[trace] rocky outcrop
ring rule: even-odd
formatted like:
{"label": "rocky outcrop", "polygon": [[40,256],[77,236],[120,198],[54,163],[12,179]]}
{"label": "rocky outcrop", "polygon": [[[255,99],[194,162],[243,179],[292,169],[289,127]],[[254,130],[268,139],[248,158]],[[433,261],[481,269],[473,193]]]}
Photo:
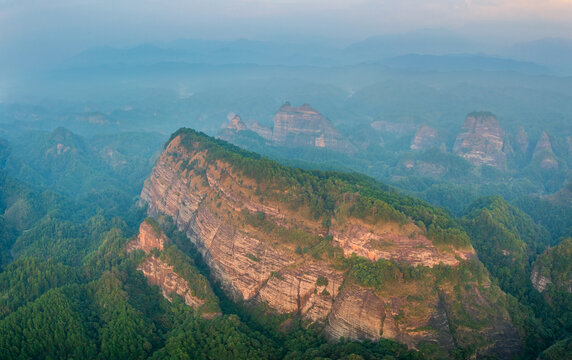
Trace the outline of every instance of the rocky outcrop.
{"label": "rocky outcrop", "polygon": [[551,282],[550,278],[541,274],[540,270],[538,268],[534,268],[531,273],[531,278],[530,278],[534,288],[539,292],[543,292]]}
{"label": "rocky outcrop", "polygon": [[[457,340],[449,326],[455,310],[446,310],[457,299],[453,293],[454,285],[448,285],[442,290],[450,300],[441,300],[432,281],[424,278],[407,282],[396,278],[379,288],[366,288],[355,283],[341,265],[341,257],[361,256],[372,261],[383,259],[429,271],[437,266],[457,267],[462,261],[477,261],[472,247],[458,248],[444,244],[435,246],[423,230],[405,217],[405,224],[388,221],[373,223],[349,217],[339,221],[334,217],[326,230],[307,210],[292,207],[292,198],[301,190],[287,186],[260,190],[269,181],[252,179],[233,165],[232,156],[213,157],[208,146],[200,146],[206,136],[183,131],[172,138],[157,163],[141,194],[141,201],[147,205],[151,216],[168,215],[180,231],[184,231],[195,245],[210,269],[211,275],[231,298],[253,304],[264,304],[275,312],[297,315],[310,321],[323,324],[325,336],[334,341],[340,338],[377,340],[382,337],[397,340],[415,349],[422,342],[433,342],[446,349],[453,349]],[[346,211],[360,198],[355,193],[342,197],[336,211]],[[313,243],[314,248],[324,248],[326,253],[306,254],[299,241]],[[492,303],[488,294],[480,295],[487,307]],[[497,340],[486,337],[486,346],[493,346]],[[505,320],[499,326],[512,327],[510,320]],[[281,178],[275,177],[271,183],[279,182]],[[503,310],[491,309],[492,314]]]}
{"label": "rocky outcrop", "polygon": [[500,127],[496,118],[493,114],[486,112],[475,112],[468,115],[462,128],[462,132],[457,137],[454,144],[453,151],[458,155],[466,159],[475,165],[487,165],[495,167],[503,171],[506,166],[506,156],[503,150],[505,132]]}
{"label": "rocky outcrop", "polygon": [[[181,296],[186,304],[197,310],[205,303],[205,300],[192,295],[192,291],[187,281],[175,272],[174,268],[153,254],[148,257],[136,268],[141,271],[150,283],[160,287],[165,298],[171,301],[173,293]],[[153,224],[151,220],[147,220],[140,224],[139,234],[134,240],[127,244],[126,250],[129,252],[139,249],[144,251],[147,255],[154,249],[159,250],[163,250],[165,245],[169,240],[160,229],[158,224]],[[208,317],[214,314],[209,314]]]}
{"label": "rocky outcrop", "polygon": [[160,259],[154,256],[150,256],[141,263],[136,269],[141,270],[151,284],[156,285],[160,287],[165,298],[172,300],[172,294],[176,294],[182,297],[184,301],[187,305],[197,309],[205,303],[205,301],[191,295],[191,291],[187,282],[172,269],[174,268]]}
{"label": "rocky outcrop", "polygon": [[261,125],[256,121],[249,119],[246,123],[248,129],[256,133],[263,138],[267,140],[271,140],[272,138],[272,129],[265,127]]}
{"label": "rocky outcrop", "polygon": [[[328,315],[337,296],[344,279],[343,273],[332,269],[319,263],[308,263],[294,269],[287,268],[279,272],[273,273],[269,279],[259,291],[257,299],[282,312],[300,314],[304,317],[310,320],[315,321],[323,320]],[[319,283],[318,279],[325,279],[323,283]]]}
{"label": "rocky outcrop", "polygon": [[461,260],[466,260],[475,256],[474,250],[470,248],[465,250],[455,249],[448,253],[439,251],[431,241],[413,223],[401,228],[396,224],[390,225],[383,229],[373,231],[362,223],[354,220],[344,225],[343,229],[332,228],[333,242],[343,250],[345,256],[358,255],[374,261],[381,259],[390,259],[406,262],[414,266],[420,265],[432,267],[441,263],[446,265],[457,266]]}
{"label": "rocky outcrop", "polygon": [[538,257],[532,268],[531,277],[531,281],[535,289],[540,292],[544,292],[550,284],[553,284],[553,291],[557,293],[572,293],[572,238],[568,238],[560,242],[557,246],[548,249]]}
{"label": "rocky outcrop", "polygon": [[229,119],[229,123],[227,126],[228,129],[236,131],[242,131],[247,129],[247,128],[246,124],[242,121],[241,117],[232,113],[230,113],[228,117],[232,117]]}
{"label": "rocky outcrop", "polygon": [[439,146],[439,142],[438,135],[436,129],[426,126],[422,126],[416,133],[414,137],[411,142],[410,149],[415,150],[425,150],[430,148]]}
{"label": "rocky outcrop", "polygon": [[169,241],[164,234],[159,230],[154,227],[149,221],[145,221],[140,224],[139,233],[137,237],[127,245],[127,251],[129,252],[136,249],[140,249],[147,253],[148,253],[154,248],[159,250],[163,250],[165,242]]}
{"label": "rocky outcrop", "polygon": [[348,339],[366,339],[377,340],[382,337],[385,317],[385,303],[370,289],[365,289],[358,287],[354,287],[344,290],[328,317],[327,334],[332,339],[338,339],[343,336]]}
{"label": "rocky outcrop", "polygon": [[533,162],[538,164],[543,169],[558,169],[559,165],[555,155],[554,154],[552,149],[552,145],[548,136],[546,132],[543,132],[538,140],[533,153]]}
{"label": "rocky outcrop", "polygon": [[278,111],[275,116],[272,140],[276,145],[291,147],[312,147],[329,149],[340,152],[352,152],[356,150],[329,121],[321,114],[316,110],[307,104],[297,107],[292,107],[289,103],[285,103]]}
{"label": "rocky outcrop", "polygon": [[526,154],[528,150],[529,144],[529,140],[528,135],[525,130],[523,126],[519,126],[515,137],[515,144],[516,150],[522,154]]}

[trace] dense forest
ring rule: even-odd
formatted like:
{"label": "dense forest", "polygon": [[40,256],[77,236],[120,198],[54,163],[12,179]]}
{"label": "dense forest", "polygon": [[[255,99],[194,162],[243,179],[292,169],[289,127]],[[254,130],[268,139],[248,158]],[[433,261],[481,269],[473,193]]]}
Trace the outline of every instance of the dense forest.
{"label": "dense forest", "polygon": [[[145,256],[139,251],[127,253],[124,248],[133,238],[146,215],[144,209],[137,206],[137,195],[153,164],[155,152],[141,152],[140,141],[120,141],[115,137],[85,139],[61,128],[50,134],[36,134],[39,140],[28,145],[25,156],[10,142],[1,143],[0,202],[1,267],[0,280],[0,339],[3,358],[133,358],[316,359],[422,359],[436,357],[435,349],[408,350],[406,346],[390,340],[328,343],[317,329],[294,317],[287,329],[281,328],[281,319],[262,309],[231,301],[215,282],[210,281],[212,306],[223,314],[211,319],[202,317],[175,295],[170,303],[162,295],[158,287],[149,285],[137,267]],[[475,263],[453,272],[445,266],[430,270],[435,279],[464,279],[490,273],[491,279],[509,294],[510,307],[519,315],[526,342],[521,358],[557,359],[570,353],[570,329],[571,298],[565,287],[570,280],[570,240],[560,241],[562,225],[546,226],[537,217],[527,215],[498,196],[480,199],[472,204],[460,218],[454,218],[446,210],[436,208],[363,175],[336,172],[308,171],[288,167],[191,130],[183,129],[171,137],[186,132],[187,146],[194,146],[198,138],[213,159],[230,159],[246,174],[259,180],[260,194],[266,196],[273,187],[299,189],[298,201],[311,208],[311,215],[327,227],[341,198],[331,195],[352,192],[362,194],[349,212],[353,216],[368,221],[414,221],[425,228],[435,242],[474,247],[486,269]],[[360,258],[346,258],[341,265],[349,272],[351,281],[375,289],[381,282],[416,280],[429,271],[382,260],[373,262]],[[191,279],[211,279],[208,268],[188,238],[166,222],[161,225],[173,242],[160,256]],[[549,275],[553,284],[540,293],[530,280],[533,269]],[[96,149],[114,148],[126,161],[106,163]],[[460,348],[447,356],[461,359],[471,355]],[[267,226],[263,216],[254,216],[249,220],[254,225]],[[57,144],[63,143],[72,150],[57,154]],[[148,135],[129,134],[135,140]]]}

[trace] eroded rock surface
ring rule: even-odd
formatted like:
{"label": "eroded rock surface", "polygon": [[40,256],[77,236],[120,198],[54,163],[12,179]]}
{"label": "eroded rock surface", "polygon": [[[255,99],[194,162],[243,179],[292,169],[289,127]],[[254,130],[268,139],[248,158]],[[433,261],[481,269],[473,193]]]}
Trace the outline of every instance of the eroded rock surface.
{"label": "eroded rock surface", "polygon": [[288,102],[278,110],[275,117],[272,140],[276,145],[292,147],[310,147],[325,148],[341,152],[353,152],[355,149],[329,121],[329,120],[308,104],[304,104],[298,107],[292,107]]}
{"label": "eroded rock surface", "polygon": [[[141,271],[151,284],[159,286],[163,294],[168,300],[172,300],[172,294],[176,294],[182,297],[185,303],[196,310],[206,302],[192,295],[192,292],[187,281],[174,271],[173,267],[154,255],[150,255],[136,268]],[[139,233],[137,237],[126,246],[128,252],[138,249],[142,250],[148,254],[152,249],[163,250],[166,242],[169,241],[160,229],[156,228],[145,220],[140,226]]]}
{"label": "eroded rock surface", "polygon": [[[446,296],[441,299],[433,286],[428,286],[422,280],[406,282],[398,279],[380,288],[364,288],[352,282],[342,268],[324,259],[304,254],[286,239],[289,231],[304,231],[309,236],[324,239],[324,230],[319,223],[290,209],[287,202],[265,198],[258,193],[258,184],[233,167],[227,160],[214,159],[203,149],[179,135],[172,139],[159,159],[141,194],[141,200],[148,205],[148,213],[153,216],[166,215],[172,218],[174,223],[197,247],[211,271],[211,275],[233,299],[256,303],[264,303],[277,312],[295,314],[312,321],[325,324],[324,333],[331,341],[343,336],[348,339],[367,339],[376,340],[382,337],[397,340],[415,349],[421,342],[433,342],[446,349],[452,349],[455,342],[461,341],[448,326],[453,317],[447,308],[455,298],[453,285],[443,291]],[[456,268],[461,262],[476,258],[473,248],[460,249],[445,245],[436,247],[421,229],[411,222],[400,224],[386,222],[375,225],[348,217],[343,223],[334,219],[328,229],[332,246],[340,248],[345,257],[355,254],[374,261],[378,259],[392,260],[413,266],[435,267],[449,265]],[[492,313],[498,313],[488,295],[479,295]],[[499,315],[495,321],[507,328],[514,328],[509,320]],[[484,345],[494,347],[497,339],[486,335]],[[277,189],[279,198],[287,199],[289,195],[287,190]],[[466,333],[476,337],[475,331],[467,328]],[[256,217],[263,223],[253,222]]]}
{"label": "eroded rock surface", "polygon": [[552,149],[552,145],[548,136],[546,132],[543,132],[540,137],[535,147],[533,154],[533,162],[538,162],[542,169],[558,169],[559,165],[555,155]]}
{"label": "eroded rock surface", "polygon": [[461,132],[457,137],[454,144],[453,151],[475,165],[488,165],[504,170],[506,166],[506,156],[503,150],[505,132],[500,127],[496,118],[493,114],[485,112],[476,112],[468,115],[462,128]]}
{"label": "eroded rock surface", "polygon": [[531,273],[531,281],[533,285],[534,288],[539,292],[543,292],[551,282],[550,278],[541,274],[540,270],[538,268],[534,268]]}
{"label": "eroded rock surface", "polygon": [[413,150],[425,150],[430,148],[439,146],[439,142],[438,135],[436,129],[429,127],[424,125],[417,131],[411,143],[410,148]]}

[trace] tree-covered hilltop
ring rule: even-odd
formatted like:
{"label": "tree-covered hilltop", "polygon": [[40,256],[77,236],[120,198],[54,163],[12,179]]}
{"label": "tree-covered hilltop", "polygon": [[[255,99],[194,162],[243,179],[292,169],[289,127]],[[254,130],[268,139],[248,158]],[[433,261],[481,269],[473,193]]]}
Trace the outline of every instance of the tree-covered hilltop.
{"label": "tree-covered hilltop", "polygon": [[551,239],[549,233],[542,227],[538,225],[527,215],[498,196],[479,199],[470,206],[462,221],[480,258],[490,271],[499,281],[500,286],[506,291],[516,296],[522,297],[530,288],[529,274],[530,270],[530,260],[550,245]]}
{"label": "tree-covered hilltop", "polygon": [[566,286],[572,283],[571,267],[572,241],[568,239],[551,248],[552,239],[548,231],[542,226],[534,222],[532,218],[497,195],[480,199],[472,204],[461,221],[470,237],[479,257],[490,272],[493,278],[503,290],[512,295],[522,304],[535,314],[538,323],[527,324],[530,345],[538,349],[571,334],[572,298]]}
{"label": "tree-covered hilltop", "polygon": [[551,328],[553,328],[558,339],[572,334],[572,237],[564,240],[554,247],[548,249],[536,259],[532,266],[532,271],[530,277],[535,289],[540,293],[545,306],[541,309],[546,313],[543,314]]}
{"label": "tree-covered hilltop", "polygon": [[[255,179],[257,186],[257,194],[282,201],[288,202],[291,206],[304,205],[310,208],[311,214],[316,220],[322,219],[326,225],[331,219],[343,216],[338,210],[342,204],[348,203],[348,194],[356,194],[351,200],[352,203],[346,216],[356,217],[374,223],[381,220],[405,223],[411,220],[423,226],[434,241],[453,244],[461,247],[469,245],[469,241],[459,224],[444,210],[436,208],[421,200],[397,193],[397,191],[367,176],[355,173],[344,173],[332,171],[314,171],[284,166],[277,162],[240,148],[225,141],[216,139],[191,129],[183,128],[173,134],[167,144],[180,135],[182,146],[189,151],[205,151],[207,162],[214,163],[218,160],[227,161],[232,164],[233,169],[242,172],[246,177]],[[188,162],[181,165],[185,169],[193,169],[193,164]],[[176,152],[171,156],[179,156]]]}

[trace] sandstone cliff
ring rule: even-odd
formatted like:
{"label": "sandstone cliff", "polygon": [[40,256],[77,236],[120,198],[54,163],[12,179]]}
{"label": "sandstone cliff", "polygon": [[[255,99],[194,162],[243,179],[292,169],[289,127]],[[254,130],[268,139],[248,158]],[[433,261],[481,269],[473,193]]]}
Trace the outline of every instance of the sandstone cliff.
{"label": "sandstone cliff", "polygon": [[[185,258],[176,248],[169,249],[172,250],[166,254],[162,252],[170,242],[158,225],[149,219],[141,223],[138,236],[127,245],[127,251],[130,252],[139,249],[145,252],[147,256],[136,269],[141,271],[151,284],[155,285],[160,287],[164,296],[171,302],[173,294],[180,296],[187,305],[200,312],[203,317],[211,317],[220,313],[217,303],[213,303],[214,296],[209,288],[205,288],[207,282],[197,271],[189,270],[192,265],[185,263],[178,271],[185,272],[187,277],[193,277],[192,282],[186,279],[176,271],[174,266],[168,263],[173,261],[173,254]],[[150,253],[155,249],[156,253]],[[191,259],[186,258],[189,263]]]}
{"label": "sandstone cliff", "polygon": [[538,140],[534,150],[533,155],[532,162],[539,165],[543,169],[558,169],[559,165],[555,155],[552,149],[552,145],[548,136],[546,132],[543,132]]}
{"label": "sandstone cliff", "polygon": [[261,125],[256,121],[249,119],[246,123],[248,129],[256,133],[263,138],[267,140],[271,140],[272,138],[272,129],[265,127]]}
{"label": "sandstone cliff", "polygon": [[242,131],[247,129],[247,127],[245,123],[244,123],[239,115],[231,114],[235,116],[232,116],[232,118],[230,113],[229,115],[230,119],[229,125],[228,123],[227,128],[236,131]]}
{"label": "sandstone cliff", "polygon": [[[148,213],[153,216],[168,215],[197,247],[211,271],[211,275],[233,299],[253,304],[263,304],[280,313],[289,313],[324,325],[324,334],[333,341],[343,336],[349,339],[396,339],[414,348],[425,342],[437,343],[445,350],[460,346],[477,345],[487,349],[484,354],[497,354],[506,359],[501,350],[510,344],[508,353],[513,354],[520,348],[520,341],[506,311],[497,301],[505,295],[491,286],[486,274],[477,275],[476,270],[463,270],[475,274],[459,286],[457,276],[441,275],[444,269],[452,274],[477,261],[473,248],[466,243],[455,246],[455,238],[463,238],[462,234],[453,231],[447,238],[434,229],[431,236],[448,240],[435,243],[423,225],[417,224],[384,201],[359,194],[359,185],[340,178],[317,178],[309,172],[287,168],[231,146],[222,145],[203,135],[184,129],[174,134],[157,163],[141,194],[141,202],[148,204]],[[466,326],[465,313],[470,313],[479,318],[484,327],[477,330]],[[474,301],[456,300],[466,296],[478,298]],[[465,286],[477,289],[465,295]],[[387,276],[386,267],[393,269]]]}
{"label": "sandstone cliff", "polygon": [[329,121],[321,114],[316,110],[307,104],[297,107],[292,107],[289,103],[285,103],[278,111],[275,116],[272,140],[276,145],[292,147],[310,147],[325,148],[341,152],[352,152],[356,150]]}
{"label": "sandstone cliff", "polygon": [[525,130],[523,126],[519,126],[515,137],[516,149],[518,151],[523,154],[526,154],[528,150],[529,146],[529,140],[528,135]]}
{"label": "sandstone cliff", "polygon": [[505,132],[500,127],[496,118],[493,114],[486,112],[475,112],[468,115],[462,128],[461,132],[457,137],[454,144],[453,151],[458,155],[463,157],[475,165],[488,165],[504,170],[506,166],[506,156],[503,150]]}
{"label": "sandstone cliff", "polygon": [[439,142],[438,135],[436,129],[427,126],[423,126],[419,128],[411,142],[410,148],[413,150],[425,150],[430,148],[439,146]]}

